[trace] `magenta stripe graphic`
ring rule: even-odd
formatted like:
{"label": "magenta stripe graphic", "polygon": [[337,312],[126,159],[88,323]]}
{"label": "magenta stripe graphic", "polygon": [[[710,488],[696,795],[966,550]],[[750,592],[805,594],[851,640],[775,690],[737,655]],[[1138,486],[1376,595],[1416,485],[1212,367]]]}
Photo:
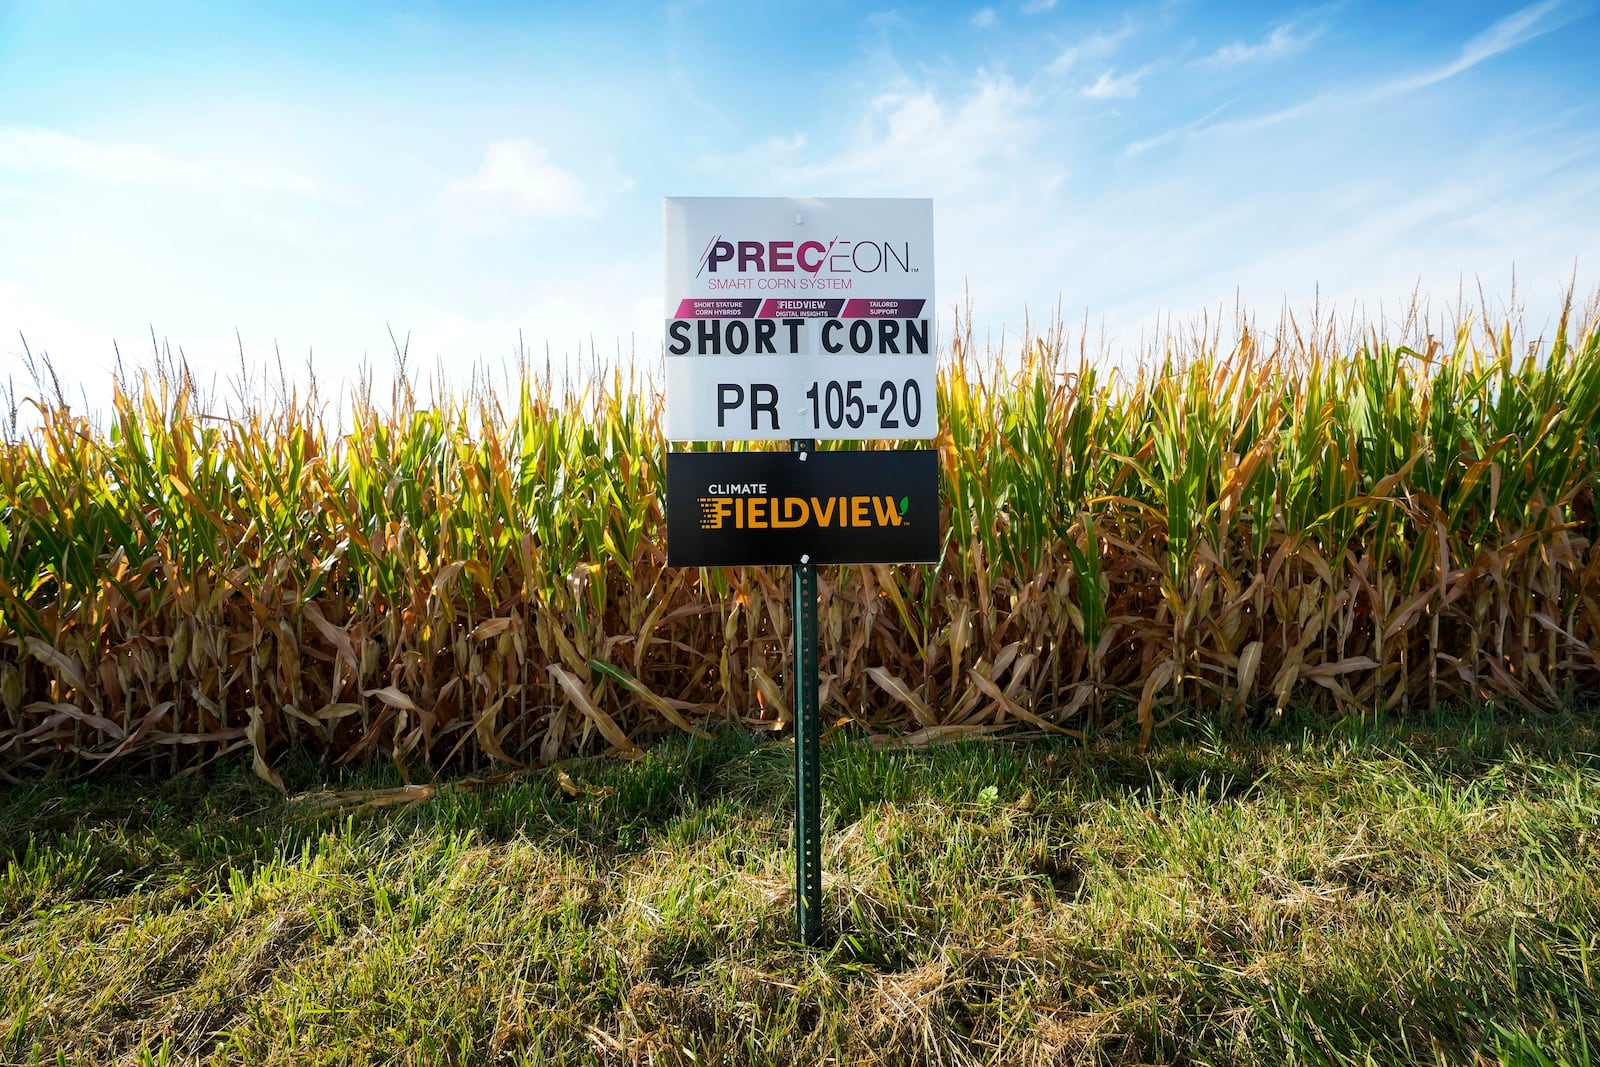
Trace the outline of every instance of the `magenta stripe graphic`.
{"label": "magenta stripe graphic", "polygon": [[707,297],[681,299],[674,317],[678,319],[728,318],[916,318],[920,316],[927,301],[923,299],[895,298],[816,299],[810,298],[752,298]]}
{"label": "magenta stripe graphic", "polygon": [[675,318],[680,319],[715,318],[754,318],[761,302],[760,298],[685,298],[680,303]]}
{"label": "magenta stripe graphic", "polygon": [[915,318],[919,316],[926,301],[922,299],[859,299],[849,299],[844,308],[842,318]]}

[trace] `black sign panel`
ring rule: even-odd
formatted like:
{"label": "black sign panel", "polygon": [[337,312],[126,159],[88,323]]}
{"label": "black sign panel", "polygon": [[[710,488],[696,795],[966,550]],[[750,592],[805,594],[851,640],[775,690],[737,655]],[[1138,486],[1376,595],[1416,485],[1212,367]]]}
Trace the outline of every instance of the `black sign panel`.
{"label": "black sign panel", "polygon": [[937,562],[940,546],[937,451],[925,449],[905,451],[799,452],[681,452],[667,454],[668,563],[672,566],[765,565]]}

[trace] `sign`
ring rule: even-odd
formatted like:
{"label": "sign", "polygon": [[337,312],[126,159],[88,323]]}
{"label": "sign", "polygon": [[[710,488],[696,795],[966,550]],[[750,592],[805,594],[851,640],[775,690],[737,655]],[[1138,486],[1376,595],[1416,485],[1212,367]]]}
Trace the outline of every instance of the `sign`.
{"label": "sign", "polygon": [[666,429],[669,440],[864,439],[932,438],[937,432],[932,205],[929,199],[667,198],[664,204],[666,263]]}
{"label": "sign", "polygon": [[904,451],[676,452],[667,454],[668,566],[773,565],[936,562],[940,554],[940,537],[937,450]]}

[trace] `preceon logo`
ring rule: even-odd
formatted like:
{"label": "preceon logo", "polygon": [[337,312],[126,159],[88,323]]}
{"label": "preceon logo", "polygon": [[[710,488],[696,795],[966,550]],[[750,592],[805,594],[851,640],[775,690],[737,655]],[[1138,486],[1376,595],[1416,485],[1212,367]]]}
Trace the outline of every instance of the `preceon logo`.
{"label": "preceon logo", "polygon": [[821,529],[833,528],[896,527],[908,524],[909,497],[903,497],[897,502],[890,496],[856,495],[852,496],[800,497],[720,496],[698,497],[701,530],[741,529],[795,529],[809,525]]}
{"label": "preceon logo", "polygon": [[897,270],[901,273],[918,273],[919,269],[911,266],[910,241],[850,241],[836,236],[826,243],[815,240],[796,242],[791,240],[767,241],[728,239],[719,234],[712,237],[700,255],[696,277],[730,271],[737,273],[876,274]]}

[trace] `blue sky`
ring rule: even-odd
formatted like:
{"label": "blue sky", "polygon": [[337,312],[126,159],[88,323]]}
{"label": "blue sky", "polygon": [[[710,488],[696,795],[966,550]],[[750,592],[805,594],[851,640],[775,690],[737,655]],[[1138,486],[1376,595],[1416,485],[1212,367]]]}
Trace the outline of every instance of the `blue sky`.
{"label": "blue sky", "polygon": [[999,339],[1060,309],[1125,351],[1164,316],[1182,324],[1238,300],[1273,323],[1284,306],[1395,311],[1417,287],[1440,311],[1481,284],[1497,308],[1517,289],[1539,329],[1576,268],[1580,293],[1600,285],[1600,20],[1593,0],[1430,4],[1077,3],[1072,0],[890,6],[822,2],[754,4],[151,4],[0,0],[0,379],[20,373],[21,340],[49,354],[68,389],[103,396],[114,339],[132,360],[149,351],[152,326],[206,376],[237,375],[239,342],[252,369],[281,354],[292,369],[310,365],[325,384],[390,364],[388,329],[411,338],[412,355],[462,374],[478,358],[499,364],[518,341],[556,356],[635,349],[653,362],[661,335],[661,197],[669,195],[933,196],[941,318],[969,294],[979,331]]}

